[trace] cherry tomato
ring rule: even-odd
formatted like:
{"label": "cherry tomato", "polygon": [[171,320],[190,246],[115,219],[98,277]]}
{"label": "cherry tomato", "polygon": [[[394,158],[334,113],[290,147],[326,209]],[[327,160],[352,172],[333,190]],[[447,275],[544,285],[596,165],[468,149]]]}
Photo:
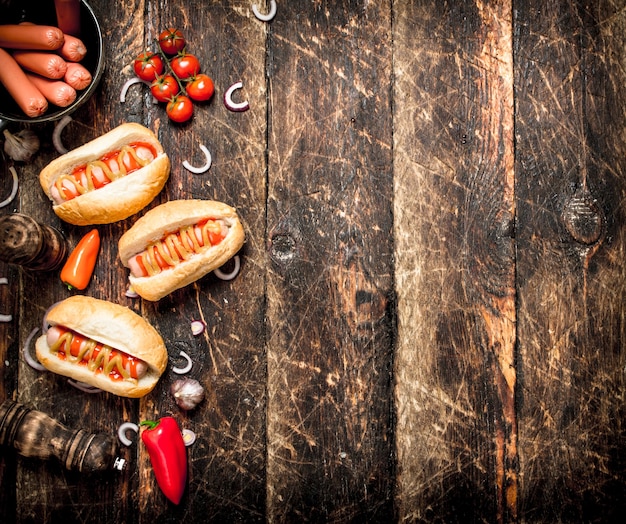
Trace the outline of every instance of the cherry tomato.
{"label": "cherry tomato", "polygon": [[190,119],[193,114],[193,104],[190,98],[184,95],[178,94],[173,97],[167,104],[166,109],[166,114],[172,121],[181,123]]}
{"label": "cherry tomato", "polygon": [[212,80],[208,75],[201,73],[189,78],[190,80],[186,87],[187,93],[192,100],[199,101],[207,101],[214,95],[214,84]]}
{"label": "cherry tomato", "polygon": [[133,63],[133,68],[136,76],[145,81],[152,82],[157,76],[162,74],[164,70],[164,65],[160,56],[149,51],[145,51],[136,58]]}
{"label": "cherry tomato", "polygon": [[198,59],[195,55],[187,53],[182,53],[171,60],[170,65],[175,74],[181,79],[185,79],[197,75],[200,71],[200,64]]}
{"label": "cherry tomato", "polygon": [[179,92],[179,86],[175,78],[171,74],[166,74],[158,77],[152,82],[150,89],[153,96],[160,102],[166,102]]}
{"label": "cherry tomato", "polygon": [[160,33],[159,38],[159,46],[164,53],[168,55],[174,55],[183,50],[186,44],[186,41],[181,31],[174,28],[168,28]]}

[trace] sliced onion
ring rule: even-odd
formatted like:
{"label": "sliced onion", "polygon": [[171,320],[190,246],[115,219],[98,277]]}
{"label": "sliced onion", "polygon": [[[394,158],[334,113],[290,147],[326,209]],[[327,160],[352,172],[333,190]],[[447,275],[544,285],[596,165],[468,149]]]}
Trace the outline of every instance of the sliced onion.
{"label": "sliced onion", "polygon": [[123,103],[126,101],[126,96],[129,88],[133,85],[139,83],[143,83],[143,81],[137,77],[134,77],[127,80],[122,87],[120,94],[120,102]]}
{"label": "sliced onion", "polygon": [[19,185],[19,182],[16,170],[12,165],[9,169],[12,176],[13,184],[11,192],[9,196],[4,200],[0,204],[0,208],[4,207],[10,203],[15,197],[17,193]]}
{"label": "sliced onion", "polygon": [[189,372],[192,368],[193,364],[191,359],[189,355],[184,351],[180,351],[180,355],[187,360],[187,364],[183,367],[182,368],[178,367],[173,367],[172,370],[175,373],[180,374],[184,374]]}
{"label": "sliced onion", "polygon": [[80,381],[76,381],[68,378],[67,382],[72,386],[86,393],[92,394],[101,393],[102,391],[101,389],[90,385]]}
{"label": "sliced onion", "polygon": [[200,148],[206,157],[206,161],[204,165],[200,167],[194,167],[186,160],[183,161],[182,164],[187,170],[195,174],[200,174],[208,171],[211,166],[212,162],[212,158],[210,153],[208,149],[203,145],[199,145]]}
{"label": "sliced onion", "polygon": [[270,11],[266,14],[261,14],[258,9],[256,4],[252,4],[252,10],[257,19],[263,21],[268,22],[272,20],[276,14],[277,9],[277,5],[275,0],[270,0]]}
{"label": "sliced onion", "polygon": [[187,429],[183,429],[181,433],[186,447],[190,446],[194,444],[196,440],[196,433],[191,430]]}
{"label": "sliced onion", "polygon": [[135,433],[139,433],[139,428],[137,424],[130,422],[125,422],[120,425],[118,429],[118,433],[117,434],[119,439],[122,444],[128,447],[133,443],[126,435],[127,431],[131,430]]}
{"label": "sliced onion", "polygon": [[24,359],[29,366],[34,369],[38,371],[44,371],[47,369],[31,355],[30,350],[31,343],[35,335],[39,330],[39,328],[34,328],[30,333],[25,342],[23,348],[23,353]]}
{"label": "sliced onion", "polygon": [[138,293],[134,290],[133,286],[129,284],[129,285],[125,293],[125,296],[129,298],[137,298],[139,297]]}
{"label": "sliced onion", "polygon": [[243,87],[243,83],[241,81],[235,83],[228,88],[224,95],[224,103],[227,108],[232,111],[237,112],[241,112],[245,111],[249,109],[249,102],[245,101],[237,103],[232,100],[232,96],[235,91]]}
{"label": "sliced onion", "polygon": [[[11,322],[13,317],[9,314],[0,314],[0,322]],[[8,285],[8,279],[5,277],[1,277],[0,280],[0,284],[4,285]]]}
{"label": "sliced onion", "polygon": [[204,321],[200,320],[194,320],[191,322],[191,326],[192,334],[195,335],[199,335],[203,333],[206,327],[206,323]]}
{"label": "sliced onion", "polygon": [[72,116],[66,115],[59,120],[55,126],[52,137],[53,144],[58,153],[63,154],[68,152],[62,143],[61,134],[65,127],[72,121]]}
{"label": "sliced onion", "polygon": [[235,265],[233,270],[229,273],[225,273],[219,268],[214,270],[213,272],[219,279],[227,281],[235,278],[239,272],[241,264],[239,255],[235,255],[233,258]]}
{"label": "sliced onion", "polygon": [[47,322],[47,317],[51,309],[61,302],[57,301],[47,308],[47,309],[44,314],[42,322],[42,333],[46,334],[49,327],[49,325]]}

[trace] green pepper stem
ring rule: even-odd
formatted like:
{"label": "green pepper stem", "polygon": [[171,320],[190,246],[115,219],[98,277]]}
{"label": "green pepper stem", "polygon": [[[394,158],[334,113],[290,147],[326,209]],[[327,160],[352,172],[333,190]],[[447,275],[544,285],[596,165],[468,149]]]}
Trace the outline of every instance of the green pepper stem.
{"label": "green pepper stem", "polygon": [[147,420],[145,420],[139,423],[143,426],[148,426],[149,429],[154,429],[159,423],[159,421]]}

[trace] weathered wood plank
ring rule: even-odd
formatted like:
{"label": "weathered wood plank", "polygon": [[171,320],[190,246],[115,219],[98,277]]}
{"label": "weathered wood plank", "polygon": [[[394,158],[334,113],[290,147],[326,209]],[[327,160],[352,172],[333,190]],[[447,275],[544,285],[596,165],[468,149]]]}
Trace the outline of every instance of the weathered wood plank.
{"label": "weathered wood plank", "polygon": [[520,402],[520,517],[533,522],[606,522],[618,520],[624,514],[626,489],[624,411],[623,392],[625,383],[624,320],[625,286],[624,237],[625,200],[623,128],[626,121],[624,89],[626,5],[619,1],[590,4],[582,2],[527,2],[518,10],[515,49],[518,120],[516,124],[517,160],[516,165],[519,218],[518,243]]}
{"label": "weathered wood plank", "polygon": [[[171,343],[169,347],[172,366],[181,363],[178,351],[184,350],[191,356],[194,366],[189,376],[200,381],[206,389],[206,401],[186,415],[175,405],[169,390],[171,383],[180,377],[168,370],[153,395],[141,403],[141,418],[149,418],[171,414],[197,434],[198,440],[189,450],[190,477],[187,493],[179,508],[170,506],[157,488],[145,450],[141,447],[140,498],[141,522],[153,522],[162,519],[190,519],[197,522],[262,522],[265,511],[265,405],[266,367],[263,342],[265,219],[266,80],[265,73],[266,25],[255,19],[247,2],[196,1],[163,6],[158,2],[150,3],[146,33],[147,44],[163,29],[172,26],[180,28],[188,39],[188,51],[197,55],[204,71],[215,81],[216,93],[209,103],[196,105],[192,122],[181,126],[169,122],[162,106],[148,105],[147,121],[160,130],[160,138],[172,161],[172,172],[162,200],[201,198],[219,200],[236,207],[245,226],[246,244],[241,254],[242,270],[233,281],[224,282],[210,275],[156,303],[143,303],[141,311]],[[243,113],[229,112],[221,99],[228,87],[239,79],[245,86],[239,94],[249,100],[251,109]],[[181,166],[185,159],[198,166],[204,162],[199,145],[206,145],[212,156],[212,168],[204,175],[193,175]],[[196,338],[191,334],[191,319],[203,319],[207,324],[207,331]]]}
{"label": "weathered wood plank", "polygon": [[267,519],[276,522],[312,521],[318,522],[385,521],[392,519],[393,462],[391,396],[391,363],[393,315],[391,216],[392,189],[391,156],[391,15],[390,2],[284,2],[270,28],[268,77],[270,84],[268,194],[268,237],[271,262],[267,291],[268,412]]}
{"label": "weathered wood plank", "polygon": [[[55,462],[20,461],[17,474],[17,521],[56,522],[60,521],[133,522],[138,518],[131,506],[138,488],[132,473],[133,458],[130,450],[121,449],[120,453],[132,466],[124,473],[110,472],[88,476],[75,472],[68,472]],[[107,41],[107,72],[92,99],[72,115],[73,120],[62,134],[64,144],[69,150],[100,135],[127,119],[119,103],[119,89],[111,91],[110,87],[116,67],[130,60],[132,42],[143,40],[143,1],[132,4],[92,5]],[[18,399],[50,415],[71,428],[82,428],[89,432],[101,432],[115,435],[117,426],[123,421],[136,418],[136,402],[107,394],[87,395],[70,386],[65,378],[51,373],[37,373],[21,361]],[[38,183],[39,170],[59,154],[52,147],[51,139],[54,123],[36,127],[42,141],[42,149],[33,162],[24,168],[22,211],[52,225],[64,233],[71,248],[91,227],[75,227],[61,222],[54,214],[50,203]],[[24,297],[21,306],[21,341],[25,338],[33,327],[39,326],[46,307],[73,294],[62,285],[57,272],[46,274],[25,274],[23,280]],[[102,240],[100,253],[93,280],[83,294],[124,304],[129,301],[123,297],[125,288],[123,272],[116,270],[116,242],[119,235],[119,226],[98,226]],[[117,21],[134,19],[136,23],[123,26]],[[113,49],[119,49],[120,57],[112,54]],[[92,489],[95,482],[100,489]]]}
{"label": "weathered wood plank", "polygon": [[398,300],[398,339],[395,361],[395,400],[397,408],[398,500],[400,519],[415,522],[497,522],[516,518],[516,438],[514,346],[515,336],[513,224],[513,105],[511,5],[509,1],[452,3],[423,1],[394,3],[394,197],[396,281]]}
{"label": "weathered wood plank", "polygon": [[[18,302],[19,292],[19,272],[17,267],[0,262],[0,277],[7,278],[8,285],[0,285],[0,314],[12,315],[13,321],[6,323],[0,323],[0,363],[2,371],[0,375],[0,397],[1,401],[14,398],[16,391],[17,382],[19,341],[19,306]],[[16,502],[16,495],[14,478],[16,473],[16,460],[14,455],[9,453],[0,453],[0,522],[11,522],[15,520]],[[4,200],[10,193],[12,186],[12,178],[8,170],[8,158],[6,164],[0,166],[0,200]],[[12,212],[19,203],[19,193],[15,201],[3,209],[3,214]]]}

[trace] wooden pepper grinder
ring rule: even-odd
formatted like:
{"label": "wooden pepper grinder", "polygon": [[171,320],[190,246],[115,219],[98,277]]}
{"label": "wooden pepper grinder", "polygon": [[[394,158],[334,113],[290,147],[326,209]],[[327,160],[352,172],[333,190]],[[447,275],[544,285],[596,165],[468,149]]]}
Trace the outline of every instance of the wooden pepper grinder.
{"label": "wooden pepper grinder", "polygon": [[18,213],[0,215],[0,260],[8,263],[20,265],[26,269],[37,271],[49,271],[59,268],[65,261],[67,254],[67,244],[61,233],[50,226],[38,222],[30,216]]}
{"label": "wooden pepper grinder", "polygon": [[83,430],[71,430],[42,412],[31,409],[11,400],[6,400],[0,406],[0,446],[14,447],[21,456],[45,459],[55,457],[69,470],[84,472],[104,471],[112,468],[122,470],[126,461],[116,457],[117,451],[116,440],[111,436],[104,434],[90,434]]}

